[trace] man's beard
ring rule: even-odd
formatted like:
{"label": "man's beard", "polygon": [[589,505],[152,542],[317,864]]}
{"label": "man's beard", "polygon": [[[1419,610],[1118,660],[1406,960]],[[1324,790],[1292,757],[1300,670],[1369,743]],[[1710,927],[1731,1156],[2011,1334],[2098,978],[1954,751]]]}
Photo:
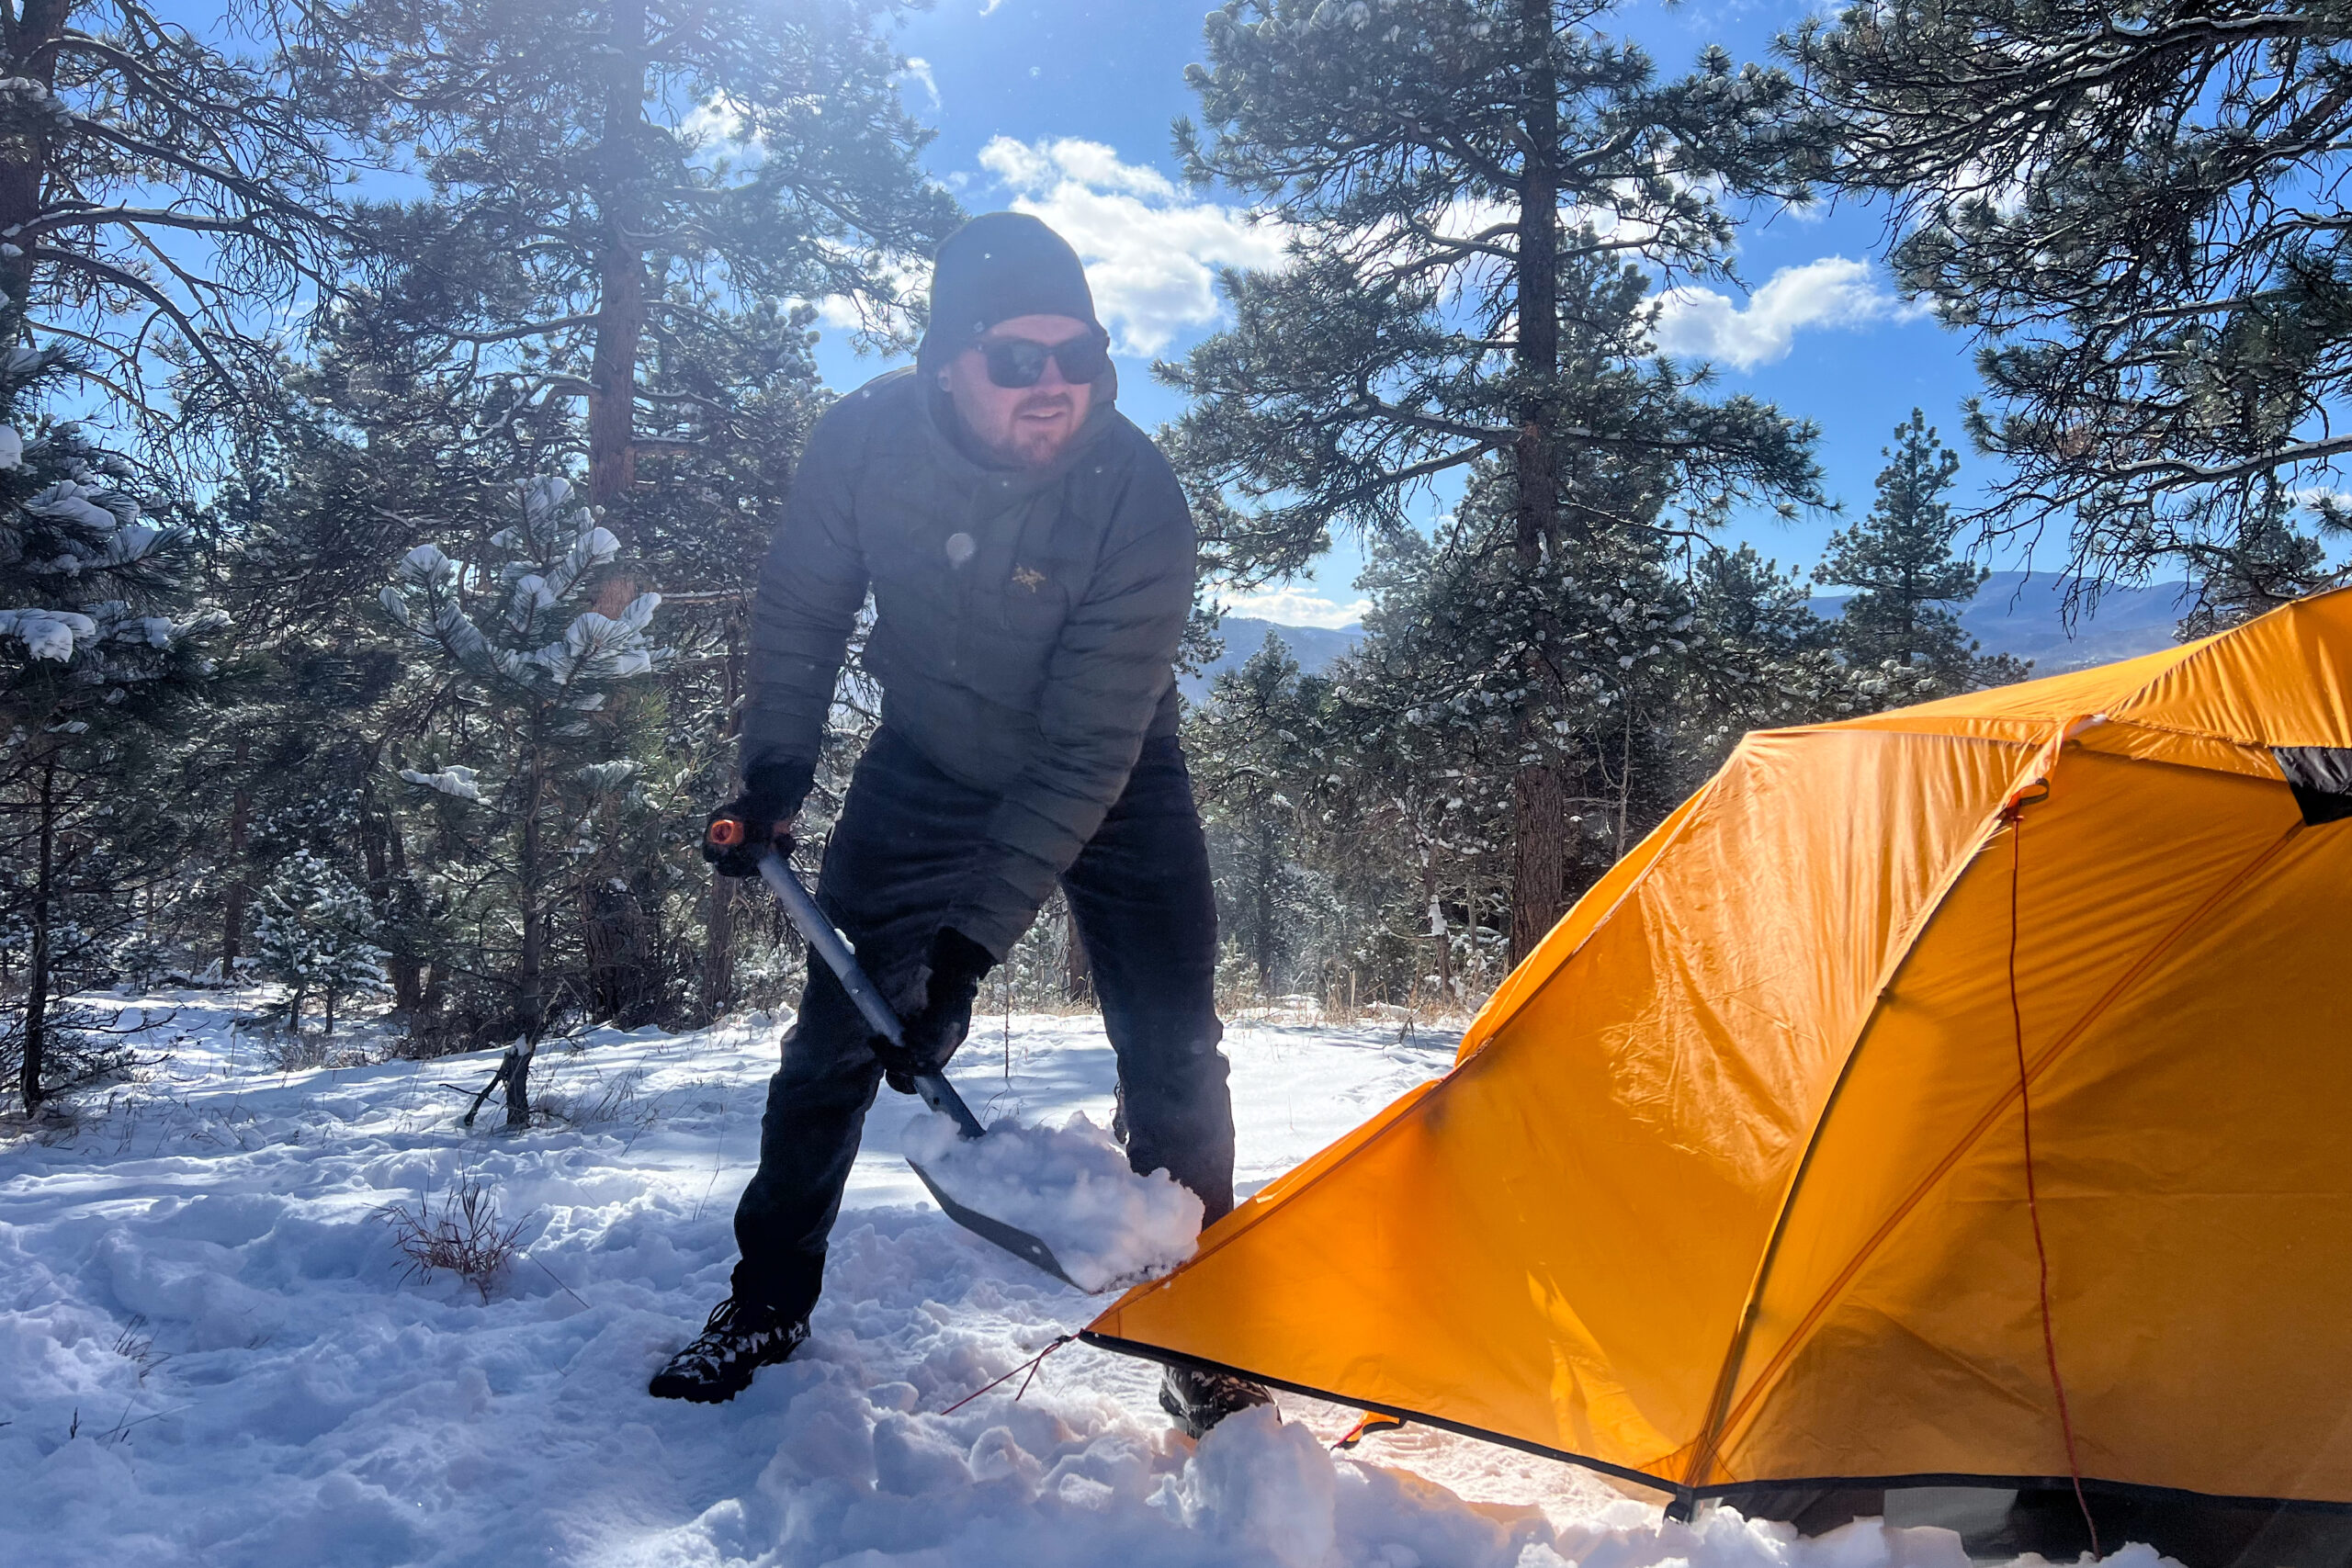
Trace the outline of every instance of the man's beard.
{"label": "man's beard", "polygon": [[[1076,399],[1068,393],[1058,393],[1023,402],[1014,410],[1004,441],[990,444],[995,457],[1026,467],[1042,468],[1057,457],[1075,438],[1081,422],[1077,418]],[[1023,431],[1024,417],[1032,412],[1058,409],[1070,417],[1056,431]]]}

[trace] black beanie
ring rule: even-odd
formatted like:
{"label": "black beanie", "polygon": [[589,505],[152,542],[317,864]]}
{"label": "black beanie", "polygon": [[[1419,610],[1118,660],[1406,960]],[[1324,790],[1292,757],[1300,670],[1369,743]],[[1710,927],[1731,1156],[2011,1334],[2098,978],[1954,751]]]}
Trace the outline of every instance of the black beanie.
{"label": "black beanie", "polygon": [[927,373],[935,371],[998,322],[1026,315],[1054,315],[1082,321],[1101,332],[1082,265],[1072,247],[1043,221],[1025,214],[1001,210],[974,218],[943,241],[936,254],[928,328],[918,351],[917,365]]}

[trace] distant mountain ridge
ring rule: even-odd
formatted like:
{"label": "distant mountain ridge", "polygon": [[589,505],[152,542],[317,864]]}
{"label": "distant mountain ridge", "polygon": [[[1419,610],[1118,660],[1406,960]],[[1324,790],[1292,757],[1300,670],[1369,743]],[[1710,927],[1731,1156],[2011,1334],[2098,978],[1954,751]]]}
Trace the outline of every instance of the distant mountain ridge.
{"label": "distant mountain ridge", "polygon": [[1269,635],[1283,642],[1305,673],[1318,673],[1355,648],[1364,635],[1361,626],[1335,628],[1291,626],[1255,618],[1227,615],[1219,623],[1218,633],[1225,646],[1222,655],[1195,674],[1180,677],[1180,688],[1189,700],[1204,701],[1217,674],[1237,670],[1262,649]]}
{"label": "distant mountain ridge", "polygon": [[[2144,654],[2174,644],[2177,624],[2192,604],[2191,585],[2182,581],[2139,588],[2108,587],[2100,592],[2093,610],[2068,627],[2063,607],[2072,580],[2052,574],[1992,573],[1974,599],[1960,611],[1960,621],[1985,653],[2007,653],[2032,661],[2034,675],[2053,674]],[[1252,617],[1227,616],[1218,626],[1225,649],[1220,658],[1179,682],[1189,700],[1204,700],[1217,674],[1238,668],[1260,650],[1270,634],[1283,642],[1305,672],[1320,672],[1356,646],[1364,634],[1360,625],[1339,628],[1292,626]],[[1842,615],[1844,598],[1818,594],[1809,601],[1815,614],[1828,619]]]}
{"label": "distant mountain ridge", "polygon": [[[2177,626],[2194,601],[2191,585],[2182,581],[2134,588],[2109,586],[2099,592],[2093,609],[2067,626],[2064,603],[2074,580],[2056,575],[2003,571],[1992,573],[1975,597],[1958,613],[1962,626],[1987,654],[2007,653],[2032,661],[2034,675],[2054,674],[2146,654],[2175,644]],[[1844,599],[1817,595],[1810,602],[1815,613],[1827,619],[1842,615]]]}

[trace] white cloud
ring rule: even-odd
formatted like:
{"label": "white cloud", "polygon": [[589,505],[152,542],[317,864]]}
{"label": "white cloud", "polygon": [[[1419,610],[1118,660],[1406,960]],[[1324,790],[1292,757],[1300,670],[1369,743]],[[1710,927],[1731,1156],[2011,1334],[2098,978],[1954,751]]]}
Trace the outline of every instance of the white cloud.
{"label": "white cloud", "polygon": [[1914,320],[1925,313],[1923,308],[1905,304],[1877,283],[1867,262],[1832,255],[1799,266],[1781,268],[1741,306],[1724,294],[1705,288],[1685,287],[1666,291],[1657,331],[1658,345],[1668,353],[1708,358],[1745,371],[1788,355],[1798,330],[1816,327],[1858,328],[1881,321]]}
{"label": "white cloud", "polygon": [[1123,355],[1148,356],[1164,352],[1181,333],[1212,326],[1221,315],[1212,268],[1223,265],[1269,268],[1282,264],[1284,231],[1276,224],[1252,225],[1241,209],[1187,199],[1176,183],[1149,166],[1127,164],[1106,144],[1072,139],[1027,143],[999,135],[981,149],[978,161],[1012,196],[1012,209],[1037,216],[1070,242],[1086,263],[1098,312]]}
{"label": "white cloud", "polygon": [[1372,607],[1370,601],[1360,599],[1344,606],[1324,597],[1289,589],[1276,589],[1244,593],[1222,604],[1226,615],[1262,620],[1283,626],[1343,629],[1358,625]]}
{"label": "white cloud", "polygon": [[993,14],[1002,4],[1004,0],[986,0],[978,14],[984,17]]}
{"label": "white cloud", "polygon": [[747,106],[723,93],[697,105],[679,122],[678,130],[694,145],[695,161],[707,167],[722,160],[740,165],[759,164],[764,153],[755,137]]}
{"label": "white cloud", "polygon": [[[870,318],[854,297],[835,293],[816,300],[819,324],[836,331],[857,333],[905,325],[902,320]],[[932,264],[928,258],[904,257],[884,260],[877,269],[902,299],[922,299],[930,293]]]}
{"label": "white cloud", "polygon": [[932,107],[935,110],[941,107],[942,100],[931,63],[922,57],[909,57],[904,63],[902,73],[919,83],[926,92]]}

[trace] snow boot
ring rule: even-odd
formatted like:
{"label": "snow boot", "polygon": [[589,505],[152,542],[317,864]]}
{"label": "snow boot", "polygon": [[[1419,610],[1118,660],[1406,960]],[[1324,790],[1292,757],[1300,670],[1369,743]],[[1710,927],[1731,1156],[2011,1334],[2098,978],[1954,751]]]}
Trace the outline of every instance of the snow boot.
{"label": "snow boot", "polygon": [[1227,1372],[1171,1365],[1165,1371],[1159,1395],[1160,1404],[1188,1436],[1197,1440],[1225,1417],[1255,1406],[1272,1404],[1272,1393],[1262,1385]]}
{"label": "snow boot", "polygon": [[785,1361],[807,1340],[809,1331],[808,1318],[787,1319],[773,1308],[729,1297],[711,1312],[703,1333],[672,1358],[648,1386],[651,1396],[712,1404],[726,1402],[750,1385],[758,1367]]}

